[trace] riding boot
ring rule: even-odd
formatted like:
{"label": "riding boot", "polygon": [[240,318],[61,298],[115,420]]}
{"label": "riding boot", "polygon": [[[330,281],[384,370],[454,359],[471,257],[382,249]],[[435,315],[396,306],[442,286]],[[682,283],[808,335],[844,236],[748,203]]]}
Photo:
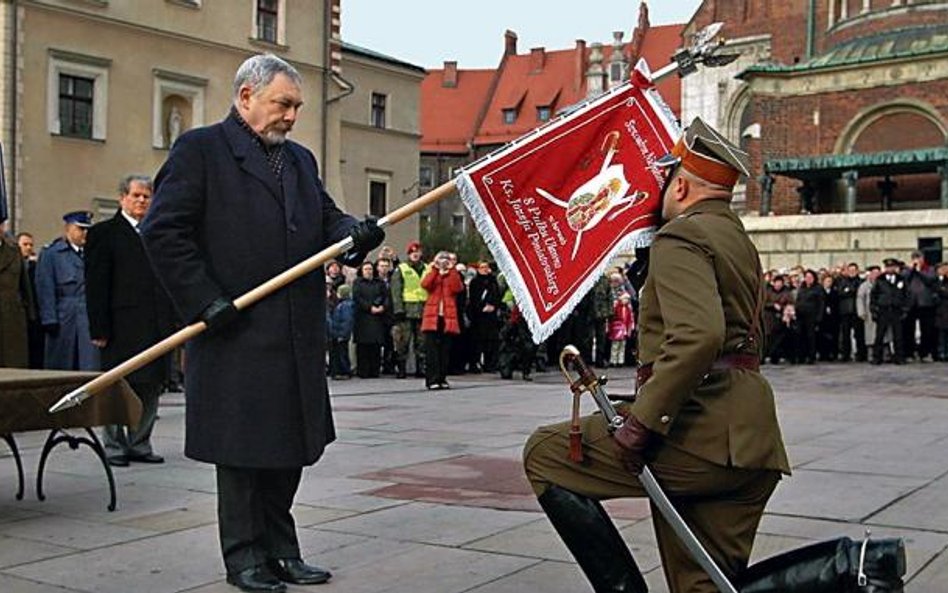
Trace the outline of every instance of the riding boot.
{"label": "riding boot", "polygon": [[906,569],[904,543],[901,539],[868,540],[863,554],[863,544],[844,537],[799,548],[752,565],[744,574],[739,589],[740,593],[903,593],[903,577]]}
{"label": "riding boot", "polygon": [[597,593],[647,593],[647,586],[628,548],[609,517],[598,502],[554,485],[547,489],[538,499],[541,506],[561,538],[576,560]]}

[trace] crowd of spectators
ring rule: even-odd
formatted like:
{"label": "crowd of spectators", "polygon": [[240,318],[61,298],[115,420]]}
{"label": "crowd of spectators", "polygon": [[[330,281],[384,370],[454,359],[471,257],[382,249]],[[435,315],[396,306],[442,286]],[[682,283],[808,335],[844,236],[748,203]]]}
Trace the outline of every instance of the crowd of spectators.
{"label": "crowd of spectators", "polygon": [[[444,250],[427,259],[420,241],[411,241],[402,259],[390,245],[380,249],[376,258],[352,270],[335,261],[326,264],[328,369],[333,380],[387,376],[424,378],[427,389],[450,389],[447,376],[468,373],[496,373],[506,379],[532,380],[534,372],[556,367],[561,347],[571,343],[598,368],[636,365],[636,318],[638,306],[633,267],[618,266],[608,269],[558,330],[540,346],[533,343],[525,321],[504,278],[492,261],[458,262],[456,255]],[[867,362],[948,361],[948,262],[932,266],[916,251],[906,263],[892,257],[863,269],[855,263],[820,269],[794,268],[766,271],[763,307],[767,339],[764,348],[764,363]],[[43,314],[43,272],[32,234],[24,232],[0,241],[0,288],[4,293],[2,315],[3,338],[0,342],[0,366],[91,369],[75,352],[68,362],[43,359],[63,331],[51,313]],[[64,233],[58,242],[68,247],[80,267],[88,219],[70,212],[64,219]],[[62,296],[63,287],[52,291]]]}
{"label": "crowd of spectators", "polygon": [[[404,365],[412,358],[416,376],[425,378],[428,389],[448,388],[447,375],[488,372],[510,380],[517,370],[525,381],[532,380],[533,372],[555,367],[561,347],[573,343],[587,359],[600,368],[635,365],[637,301],[633,269],[625,265],[608,269],[564,323],[546,342],[536,346],[503,276],[496,271],[493,262],[458,263],[454,255],[443,251],[426,263],[419,242],[411,242],[407,252],[420,271],[413,273],[388,250],[385,257],[363,265],[349,292],[338,264],[331,264],[326,284],[334,307],[328,313],[331,339],[338,354],[329,358],[334,379],[385,375],[406,376]],[[891,258],[863,270],[855,263],[816,270],[799,266],[785,270],[771,270],[764,273],[763,315],[767,336],[762,354],[765,363],[865,362],[948,361],[948,262],[931,267],[917,251],[908,263]],[[418,339],[398,356],[391,336],[410,333],[409,328],[396,328],[405,321],[406,294],[417,289],[428,324],[421,323]],[[453,278],[451,293],[426,291],[435,278]],[[355,342],[356,368],[354,374],[348,363],[348,340]],[[389,290],[358,288],[368,282],[384,285]],[[413,284],[402,278],[418,275]]]}
{"label": "crowd of spectators", "polygon": [[909,263],[886,257],[881,266],[872,265],[863,270],[856,264],[813,270],[799,266],[790,270],[766,272],[765,321],[769,338],[766,353],[766,363],[812,364],[816,362],[861,362],[902,364],[909,360],[928,361],[948,361],[948,264],[929,265],[921,252],[914,252]]}

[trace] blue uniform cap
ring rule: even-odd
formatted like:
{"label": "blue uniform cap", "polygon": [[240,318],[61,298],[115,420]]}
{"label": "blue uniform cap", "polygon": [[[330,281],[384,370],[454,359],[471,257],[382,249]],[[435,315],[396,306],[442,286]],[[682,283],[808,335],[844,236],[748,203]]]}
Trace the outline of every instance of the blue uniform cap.
{"label": "blue uniform cap", "polygon": [[65,214],[63,217],[64,222],[68,224],[74,224],[82,228],[88,228],[92,226],[92,221],[93,213],[88,211],[74,211]]}

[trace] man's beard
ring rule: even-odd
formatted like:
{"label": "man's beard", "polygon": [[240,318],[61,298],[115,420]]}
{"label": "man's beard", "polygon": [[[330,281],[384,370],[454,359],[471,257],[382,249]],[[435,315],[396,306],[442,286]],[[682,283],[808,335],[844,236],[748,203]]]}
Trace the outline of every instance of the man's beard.
{"label": "man's beard", "polygon": [[261,137],[266,145],[271,146],[275,146],[283,144],[286,140],[289,130],[281,130],[271,129],[262,134]]}

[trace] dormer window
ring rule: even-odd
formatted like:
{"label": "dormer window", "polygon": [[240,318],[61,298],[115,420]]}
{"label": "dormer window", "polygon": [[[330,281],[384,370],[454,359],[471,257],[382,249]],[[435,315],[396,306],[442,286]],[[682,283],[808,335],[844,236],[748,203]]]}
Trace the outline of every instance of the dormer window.
{"label": "dormer window", "polygon": [[541,122],[545,122],[550,120],[552,111],[550,106],[537,106],[537,120]]}
{"label": "dormer window", "polygon": [[517,116],[517,108],[506,108],[502,110],[502,115],[504,124],[511,125],[515,123]]}

